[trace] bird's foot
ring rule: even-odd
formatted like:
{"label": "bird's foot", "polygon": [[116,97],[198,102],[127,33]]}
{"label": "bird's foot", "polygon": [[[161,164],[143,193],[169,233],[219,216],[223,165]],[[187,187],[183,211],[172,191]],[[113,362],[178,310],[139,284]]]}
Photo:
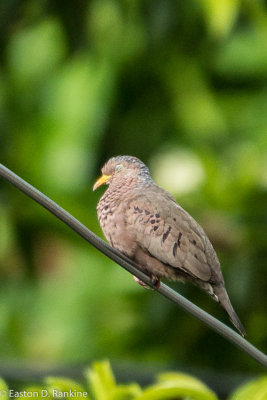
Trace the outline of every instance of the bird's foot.
{"label": "bird's foot", "polygon": [[133,276],[134,280],[140,285],[146,289],[149,289],[149,286],[144,282],[135,276]]}
{"label": "bird's foot", "polygon": [[[152,275],[151,278],[151,282],[154,288],[155,289],[159,289],[160,285],[160,278],[156,277],[158,276]],[[135,276],[133,276],[134,280],[140,285],[146,289],[147,289],[151,288],[144,282]]]}
{"label": "bird's foot", "polygon": [[151,281],[153,285],[154,289],[158,289],[160,288],[160,284],[161,284],[160,278],[155,275],[152,274],[151,279]]}

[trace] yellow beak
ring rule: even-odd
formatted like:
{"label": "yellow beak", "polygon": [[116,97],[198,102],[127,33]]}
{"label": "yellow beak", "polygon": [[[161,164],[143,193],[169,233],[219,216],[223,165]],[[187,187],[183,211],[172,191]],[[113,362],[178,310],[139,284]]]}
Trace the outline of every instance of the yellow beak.
{"label": "yellow beak", "polygon": [[93,187],[93,191],[94,191],[99,187],[104,184],[107,183],[107,182],[111,176],[112,175],[102,175],[95,183]]}

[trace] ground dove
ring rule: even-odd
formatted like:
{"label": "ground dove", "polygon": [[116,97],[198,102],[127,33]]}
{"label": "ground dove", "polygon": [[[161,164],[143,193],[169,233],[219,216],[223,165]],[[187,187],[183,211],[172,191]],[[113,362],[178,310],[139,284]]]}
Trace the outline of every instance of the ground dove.
{"label": "ground dove", "polygon": [[98,218],[105,236],[111,245],[137,263],[143,271],[151,277],[155,287],[159,287],[161,277],[171,280],[188,281],[196,285],[205,291],[215,300],[219,302],[226,311],[237,330],[244,336],[245,331],[229,300],[225,287],[219,261],[211,243],[202,228],[175,200],[169,193],[155,184],[146,165],[136,157],[128,156],[119,156],[109,159],[102,169],[102,175],[95,183],[94,190],[103,184],[107,184],[108,188],[100,199],[97,208]]}

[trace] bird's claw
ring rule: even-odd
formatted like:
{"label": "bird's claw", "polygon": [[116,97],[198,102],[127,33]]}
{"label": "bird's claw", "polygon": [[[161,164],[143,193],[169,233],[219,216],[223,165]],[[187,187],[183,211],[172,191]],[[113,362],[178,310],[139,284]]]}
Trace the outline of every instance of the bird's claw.
{"label": "bird's claw", "polygon": [[153,285],[154,289],[156,289],[156,290],[160,288],[160,284],[161,284],[160,278],[159,278],[156,276],[152,274],[151,279],[151,281]]}
{"label": "bird's claw", "polygon": [[[153,275],[151,277],[151,282],[153,286],[153,288],[157,290],[158,288],[159,290],[160,284],[160,280],[157,276]],[[144,282],[135,276],[133,276],[134,280],[140,285],[146,289],[147,289],[151,288]]]}

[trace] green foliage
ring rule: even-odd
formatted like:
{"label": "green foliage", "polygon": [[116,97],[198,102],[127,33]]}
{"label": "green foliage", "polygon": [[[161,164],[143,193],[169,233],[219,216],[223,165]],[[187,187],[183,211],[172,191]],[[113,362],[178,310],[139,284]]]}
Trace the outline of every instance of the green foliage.
{"label": "green foliage", "polygon": [[[258,0],[190,0],[184,1],[162,0],[153,1],[105,0],[57,2],[53,0],[0,1],[0,155],[1,161],[60,204],[101,236],[96,216],[96,204],[102,192],[92,193],[91,189],[104,161],[112,155],[129,154],[138,156],[148,164],[157,183],[167,188],[206,230],[219,256],[230,298],[247,331],[249,341],[267,353],[266,277],[267,125],[267,13],[266,2]],[[9,185],[0,180],[0,359],[10,361],[18,359],[41,363],[79,363],[100,357],[152,363],[161,361],[216,370],[257,371],[258,366],[240,351],[203,325],[151,291],[145,291],[134,283],[131,276],[89,246],[54,218]],[[177,284],[175,288],[198,305],[228,324],[228,319],[218,305],[194,287]]]}
{"label": "green foliage", "polygon": [[9,399],[8,388],[7,384],[5,382],[1,377],[0,380],[0,399],[3,400],[7,400]]}
{"label": "green foliage", "polygon": [[[188,375],[176,373],[167,373],[159,376],[156,384],[152,385],[147,388],[143,389],[136,383],[126,384],[125,385],[117,384],[110,365],[108,361],[94,362],[92,367],[87,370],[85,374],[87,379],[88,387],[80,385],[72,380],[64,378],[46,378],[44,386],[28,387],[20,391],[33,392],[37,392],[36,397],[44,397],[44,394],[48,394],[52,398],[69,398],[71,393],[76,394],[76,398],[84,398],[96,400],[129,400],[134,399],[138,400],[169,399],[175,399],[188,400],[189,398],[193,400],[217,400],[217,397],[208,387],[198,380]],[[3,381],[4,388],[6,393],[9,391]],[[28,397],[26,392],[23,397]],[[88,394],[88,388],[91,395]]]}
{"label": "green foliage", "polygon": [[[74,397],[75,398],[85,398],[95,400],[165,400],[169,399],[190,400],[218,400],[216,394],[208,388],[205,384],[195,377],[183,373],[173,372],[162,373],[157,378],[156,383],[145,388],[141,388],[137,383],[133,383],[121,385],[117,383],[110,365],[109,361],[103,361],[99,362],[94,362],[92,366],[85,372],[86,384],[82,385],[68,378],[62,378],[50,377],[45,379],[45,385],[31,386],[18,390],[21,396],[14,396],[20,399],[30,397],[29,393],[35,393],[34,397],[39,398],[49,397],[55,399]],[[229,400],[265,400],[267,392],[267,377],[263,377],[251,382],[245,384],[236,390],[229,398]],[[1,400],[9,399],[9,390],[5,382],[1,379],[0,384],[0,392]]]}
{"label": "green foliage", "polygon": [[170,399],[178,399],[176,398],[186,399],[190,398],[197,400],[216,400],[218,399],[214,392],[213,392],[205,385],[197,379],[191,376],[185,374],[179,373],[167,373],[159,375],[157,383],[144,390],[143,394],[137,398],[138,400],[161,399],[163,400],[167,398]]}
{"label": "green foliage", "polygon": [[142,395],[142,391],[139,385],[134,383],[126,385],[117,385],[109,362],[105,361],[106,362],[95,362],[91,368],[87,370],[86,375],[91,388],[92,393],[95,400],[128,400],[132,399],[139,398],[139,395]]}
{"label": "green foliage", "polygon": [[217,2],[210,0],[201,0],[200,2],[202,5],[204,12],[208,29],[212,37],[216,37],[218,38],[226,36],[232,29],[237,17],[240,8],[241,2],[240,0],[224,0]]}
{"label": "green foliage", "polygon": [[230,396],[229,400],[265,400],[267,397],[267,376],[264,376],[264,377],[257,379],[242,386],[235,391],[232,396]]}

